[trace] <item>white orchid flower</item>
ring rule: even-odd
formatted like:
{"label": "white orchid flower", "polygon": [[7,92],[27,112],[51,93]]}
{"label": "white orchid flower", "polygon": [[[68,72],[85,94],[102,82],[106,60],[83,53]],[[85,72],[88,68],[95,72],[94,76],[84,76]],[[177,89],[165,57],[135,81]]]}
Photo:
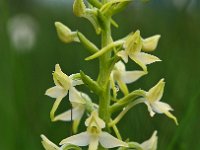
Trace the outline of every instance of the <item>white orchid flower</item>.
{"label": "white orchid flower", "polygon": [[92,115],[85,121],[85,125],[87,126],[87,131],[79,134],[74,135],[65,139],[60,142],[61,145],[66,144],[70,144],[80,146],[85,146],[89,145],[89,146],[88,150],[97,150],[98,148],[99,143],[105,148],[111,148],[123,146],[124,147],[128,147],[128,144],[114,137],[108,133],[103,131],[102,132],[102,128],[105,128],[105,123],[102,119],[98,117],[98,115],[96,111],[94,111],[90,114]]}
{"label": "white orchid flower", "polygon": [[45,149],[46,150],[60,150],[60,148],[55,144],[49,140],[46,136],[42,135],[41,136],[42,140],[42,144]]}
{"label": "white orchid flower", "polygon": [[152,118],[155,114],[156,113],[160,113],[160,114],[164,113],[166,115],[170,118],[174,120],[177,125],[178,125],[178,123],[176,117],[169,112],[169,111],[173,111],[172,107],[168,104],[160,101],[160,99],[161,99],[163,95],[164,89],[165,84],[164,79],[161,79],[158,83],[147,92],[146,93],[145,101],[143,102],[147,105],[148,109],[149,113],[150,111],[150,115]]}
{"label": "white orchid flower", "polygon": [[137,71],[139,70],[133,71],[126,71],[126,69],[124,63],[121,61],[120,61],[116,63],[112,72],[111,73],[111,81],[116,82],[117,82],[117,83],[122,91],[124,92],[122,93],[128,94],[128,90],[126,86],[126,84],[128,84],[134,82],[144,75],[148,73],[144,71]]}
{"label": "white orchid flower", "polygon": [[86,94],[78,91],[73,87],[70,91],[69,96],[69,100],[72,105],[72,111],[71,109],[64,112],[56,116],[55,117],[53,121],[59,121],[57,120],[64,121],[69,121],[73,120],[73,129],[74,133],[76,133],[81,119],[86,109],[88,110],[87,107],[91,107],[89,108],[94,109],[93,103],[92,102],[89,96]]}
{"label": "white orchid flower", "polygon": [[124,48],[126,50],[123,50],[117,53],[117,55],[123,59],[127,64],[128,60],[128,56],[129,57],[136,63],[140,66],[141,66],[144,71],[147,71],[147,69],[146,65],[153,63],[157,61],[161,61],[158,57],[142,52],[141,53],[142,47],[143,45],[141,35],[140,37],[140,32],[138,29],[136,32],[131,34],[125,39]]}
{"label": "white orchid flower", "polygon": [[143,150],[156,150],[157,148],[158,137],[157,136],[157,131],[154,131],[154,132],[149,140],[145,141],[141,144],[140,145],[142,149]]}
{"label": "white orchid flower", "polygon": [[55,118],[54,116],[55,112],[57,109],[59,105],[62,100],[68,93],[69,90],[69,94],[71,98],[72,97],[75,95],[72,95],[77,93],[75,92],[74,91],[74,86],[79,85],[84,83],[80,80],[74,80],[73,77],[75,75],[68,76],[62,72],[61,68],[60,68],[59,64],[56,64],[55,68],[55,72],[53,72],[53,78],[55,85],[54,87],[47,89],[45,95],[49,96],[53,98],[56,98],[56,101],[55,101],[51,111],[50,113],[50,117],[53,122]]}

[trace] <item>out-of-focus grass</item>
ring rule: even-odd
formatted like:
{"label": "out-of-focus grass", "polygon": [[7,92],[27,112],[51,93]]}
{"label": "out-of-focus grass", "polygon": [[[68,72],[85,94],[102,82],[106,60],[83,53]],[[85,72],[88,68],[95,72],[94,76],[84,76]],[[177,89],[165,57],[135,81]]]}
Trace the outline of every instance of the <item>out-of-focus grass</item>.
{"label": "out-of-focus grass", "polygon": [[[63,123],[51,123],[49,118],[49,112],[52,106],[54,100],[44,95],[45,90],[53,85],[52,76],[51,74],[54,69],[54,64],[59,63],[63,69],[67,74],[76,73],[81,69],[93,77],[97,75],[98,68],[96,68],[97,61],[85,62],[83,59],[89,54],[78,44],[73,44],[65,45],[58,40],[54,27],[54,21],[60,20],[65,23],[74,30],[78,29],[84,33],[93,41],[98,44],[99,38],[94,37],[94,31],[90,24],[83,19],[75,18],[71,10],[61,10],[55,6],[55,11],[50,10],[42,7],[27,7],[29,3],[24,1],[21,6],[16,2],[19,5],[4,5],[4,16],[0,15],[2,20],[1,24],[0,63],[1,70],[0,101],[1,119],[0,128],[1,132],[0,141],[1,149],[8,150],[20,149],[21,150],[28,150],[42,149],[39,135],[42,133],[46,134],[51,140],[57,143],[63,138],[69,135],[69,124]],[[158,130],[159,142],[158,149],[179,150],[185,150],[192,149],[196,150],[200,149],[200,137],[198,132],[200,121],[198,114],[200,91],[199,79],[200,73],[199,66],[200,48],[199,44],[200,34],[200,18],[199,11],[189,14],[184,11],[177,11],[171,4],[167,7],[155,5],[155,3],[148,3],[141,7],[130,7],[121,14],[115,17],[120,26],[119,30],[113,29],[113,34],[117,39],[126,35],[130,32],[140,28],[143,37],[147,37],[158,33],[162,35],[160,43],[154,54],[160,57],[163,61],[149,66],[149,74],[134,84],[130,86],[130,89],[142,88],[147,90],[155,84],[161,78],[165,78],[166,82],[165,94],[163,100],[171,105],[175,110],[173,113],[177,116],[180,125],[176,126],[173,121],[162,115],[157,115],[151,119],[145,105],[139,105],[128,114],[119,124],[124,138],[130,137],[131,140],[141,142],[149,138],[154,130]],[[39,24],[40,28],[36,46],[31,51],[26,53],[19,53],[11,46],[6,31],[5,25],[8,17],[20,12],[26,12],[35,17]],[[128,63],[128,69],[135,68],[135,63]]]}

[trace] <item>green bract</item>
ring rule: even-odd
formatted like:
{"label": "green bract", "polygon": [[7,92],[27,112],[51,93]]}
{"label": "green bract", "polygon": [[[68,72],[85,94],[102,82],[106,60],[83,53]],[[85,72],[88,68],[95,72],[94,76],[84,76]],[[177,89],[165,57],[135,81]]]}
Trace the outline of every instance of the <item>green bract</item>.
{"label": "green bract", "polygon": [[[111,25],[118,26],[112,16],[122,11],[132,0],[85,0],[74,0],[73,11],[76,16],[86,18],[93,26],[96,32],[96,34],[101,36],[101,47],[96,46],[93,42],[86,38],[86,36],[79,31],[73,31],[63,24],[59,22],[55,23],[58,36],[62,42],[68,43],[73,42],[78,42],[84,46],[91,56],[86,58],[87,61],[98,58],[99,62],[99,72],[97,78],[92,78],[83,71],[69,76],[63,72],[58,64],[55,65],[55,70],[53,73],[53,79],[55,86],[47,89],[45,95],[49,96],[56,99],[50,112],[50,117],[52,121],[64,121],[73,123],[72,129],[73,135],[63,139],[60,143],[61,146],[58,146],[52,142],[43,135],[41,135],[43,147],[47,150],[68,150],[72,149],[77,150],[81,150],[81,147],[86,147],[90,150],[104,150],[112,148],[116,148],[119,150],[156,150],[158,138],[157,135],[157,131],[154,131],[150,139],[140,143],[131,140],[126,140],[121,136],[120,131],[117,126],[117,124],[128,112],[139,104],[146,104],[151,117],[153,117],[156,113],[163,114],[174,120],[177,125],[178,123],[176,117],[169,111],[173,110],[169,104],[160,101],[163,96],[165,83],[163,78],[154,86],[147,91],[143,90],[139,88],[132,91],[128,88],[127,84],[133,84],[139,79],[148,74],[147,64],[148,65],[161,60],[157,57],[146,52],[154,51],[157,47],[160,35],[156,35],[146,38],[142,38],[140,30],[137,30],[118,40],[113,40],[111,32]],[[57,115],[56,112],[61,102],[65,98],[69,100],[71,108]],[[138,65],[143,69],[133,70],[134,69],[126,70],[126,64],[130,58],[131,60],[130,65]],[[79,85],[88,88],[90,92],[86,93],[78,90],[76,86]],[[78,131],[79,125],[84,123],[85,123],[85,131],[80,133]],[[94,93],[95,100],[89,97]],[[84,117],[88,118],[83,121]],[[65,97],[69,94],[68,98]],[[130,132],[135,132],[131,130]]]}

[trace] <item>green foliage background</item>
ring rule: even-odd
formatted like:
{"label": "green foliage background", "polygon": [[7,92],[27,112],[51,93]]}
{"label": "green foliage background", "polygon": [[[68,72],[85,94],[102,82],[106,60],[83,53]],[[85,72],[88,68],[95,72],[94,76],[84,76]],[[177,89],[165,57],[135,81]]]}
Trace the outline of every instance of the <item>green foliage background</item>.
{"label": "green foliage background", "polygon": [[[77,73],[80,69],[95,78],[98,72],[97,61],[85,62],[84,58],[90,54],[80,45],[74,43],[67,45],[61,43],[57,37],[54,25],[54,21],[61,21],[74,30],[78,29],[98,45],[99,38],[95,36],[94,30],[86,20],[75,17],[72,13],[72,9],[71,4],[56,5],[48,7],[43,4],[39,5],[28,0],[13,1],[1,0],[0,5],[0,69],[0,103],[0,149],[5,150],[36,150],[43,149],[40,143],[40,133],[44,134],[56,143],[65,137],[70,135],[70,124],[61,122],[57,123],[51,123],[49,117],[49,112],[52,106],[54,100],[44,95],[45,90],[53,85],[52,76],[51,74],[56,63],[60,64],[66,74]],[[158,150],[196,150],[200,149],[200,134],[199,130],[200,122],[199,112],[200,100],[200,71],[199,67],[200,61],[200,8],[198,3],[192,11],[188,12],[186,7],[178,9],[173,5],[171,1],[159,0],[153,0],[142,5],[137,1],[130,6],[122,13],[115,17],[120,26],[120,29],[113,29],[113,36],[117,39],[126,35],[130,32],[140,28],[143,37],[147,37],[158,33],[162,35],[161,40],[157,49],[154,54],[163,60],[161,63],[156,63],[149,66],[149,74],[141,79],[136,83],[130,86],[130,89],[134,89],[141,88],[146,90],[153,86],[159,79],[164,77],[166,81],[165,93],[162,100],[168,103],[175,109],[174,114],[178,118],[180,125],[176,126],[173,121],[162,115],[157,115],[151,119],[145,105],[140,105],[130,111],[128,115],[119,123],[124,139],[128,137],[132,140],[141,142],[149,138],[155,129],[158,130],[159,141]],[[6,29],[6,24],[9,18],[19,13],[26,13],[34,17],[37,21],[39,25],[39,33],[37,37],[37,43],[30,52],[21,53],[17,51],[11,46]],[[128,63],[128,70],[137,67],[134,63]],[[62,107],[67,106],[67,101]]]}

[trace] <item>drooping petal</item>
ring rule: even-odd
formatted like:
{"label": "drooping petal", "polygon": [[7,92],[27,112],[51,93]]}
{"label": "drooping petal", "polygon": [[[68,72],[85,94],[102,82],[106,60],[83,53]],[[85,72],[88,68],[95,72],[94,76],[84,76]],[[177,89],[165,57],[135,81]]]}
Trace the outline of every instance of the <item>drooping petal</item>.
{"label": "drooping petal", "polygon": [[96,135],[91,135],[90,138],[89,146],[88,150],[97,150],[98,148],[99,141],[99,137]]}
{"label": "drooping petal", "polygon": [[152,103],[152,102],[159,101],[160,101],[160,100],[162,97],[164,92],[164,88],[165,84],[164,79],[161,79],[157,84],[148,91],[146,96],[148,101]]}
{"label": "drooping petal", "polygon": [[73,121],[72,130],[73,128],[73,133],[77,133],[78,129],[81,119],[82,118],[78,119],[77,119]]}
{"label": "drooping petal", "polygon": [[151,117],[152,117],[156,114],[155,113],[152,108],[149,102],[147,101],[145,101],[145,105],[146,104]]}
{"label": "drooping petal", "polygon": [[127,71],[123,73],[122,72],[121,77],[122,81],[128,84],[129,83],[135,82],[137,80],[146,74],[148,74],[144,71]]}
{"label": "drooping petal", "polygon": [[50,113],[50,117],[53,122],[55,114],[55,113],[59,105],[63,98],[64,97],[58,97],[54,103]]}
{"label": "drooping petal", "polygon": [[157,148],[157,143],[158,139],[157,135],[157,131],[154,131],[154,132],[150,139],[142,143],[141,146],[143,150],[156,150]]}
{"label": "drooping petal", "polygon": [[128,147],[128,144],[118,139],[106,132],[102,132],[99,137],[99,141],[101,145],[105,148],[110,148],[119,147],[123,146],[121,147]]}
{"label": "drooping petal", "polygon": [[117,54],[117,56],[121,57],[124,62],[127,63],[128,61],[128,55],[123,49],[121,52],[120,50]]}
{"label": "drooping petal", "polygon": [[167,111],[163,113],[169,117],[169,118],[173,119],[176,125],[178,125],[178,122],[175,116],[168,111]]}
{"label": "drooping petal", "polygon": [[[71,121],[71,119],[74,120],[82,118],[83,114],[84,114],[85,108],[83,107],[76,107],[71,110],[66,111],[56,116],[53,120],[54,121],[59,121],[57,120],[64,121]],[[71,114],[72,111],[72,116]]]}
{"label": "drooping petal", "polygon": [[81,97],[81,93],[73,87],[72,86],[69,90],[69,99],[71,103],[84,104],[85,104],[85,102],[82,96]]}
{"label": "drooping petal", "polygon": [[77,134],[62,140],[60,143],[60,145],[67,144],[71,144],[79,146],[87,146],[89,144],[90,140],[90,136],[87,132],[83,132],[79,134]]}
{"label": "drooping petal", "polygon": [[45,149],[46,150],[59,150],[59,147],[49,140],[46,136],[42,135],[41,136],[42,140],[42,144]]}
{"label": "drooping petal", "polygon": [[64,97],[66,96],[68,91],[67,91],[61,87],[59,86],[55,86],[46,90],[45,95],[49,96],[53,98]]}
{"label": "drooping petal", "polygon": [[129,93],[129,91],[127,85],[126,86],[125,82],[122,81],[121,78],[117,80],[117,85],[118,83],[119,87],[123,93],[124,95],[128,95]]}
{"label": "drooping petal", "polygon": [[152,108],[155,112],[159,113],[163,113],[169,117],[170,118],[174,120],[177,125],[178,125],[178,123],[176,117],[169,112],[169,111],[173,111],[173,110],[170,105],[169,105],[166,103],[158,101],[157,101],[152,104]]}

